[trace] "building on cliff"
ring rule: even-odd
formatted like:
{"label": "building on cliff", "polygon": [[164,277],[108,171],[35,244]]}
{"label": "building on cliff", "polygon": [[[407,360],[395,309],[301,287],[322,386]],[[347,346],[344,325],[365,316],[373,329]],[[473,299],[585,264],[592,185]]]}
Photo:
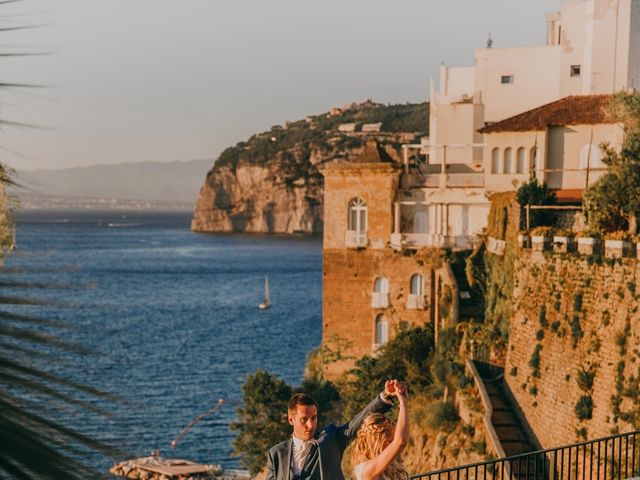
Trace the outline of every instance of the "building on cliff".
{"label": "building on cliff", "polygon": [[528,180],[531,171],[565,197],[580,198],[585,187],[596,180],[606,168],[600,160],[599,146],[603,141],[619,148],[623,135],[622,126],[605,111],[612,93],[640,85],[640,0],[565,0],[559,13],[547,15],[547,45],[528,48],[482,49],[475,52],[475,67],[461,68],[442,67],[439,90],[431,89],[429,138],[419,145],[405,145],[402,165],[395,162],[379,147],[371,143],[355,162],[334,162],[324,167],[323,324],[323,347],[330,349],[341,346],[346,357],[325,367],[325,374],[331,379],[352,366],[354,358],[373,353],[403,326],[433,322],[437,332],[442,319],[436,310],[446,287],[453,296],[451,310],[456,311],[460,293],[450,266],[437,268],[420,254],[426,247],[468,249],[477,244],[487,225],[491,193],[514,191]]}

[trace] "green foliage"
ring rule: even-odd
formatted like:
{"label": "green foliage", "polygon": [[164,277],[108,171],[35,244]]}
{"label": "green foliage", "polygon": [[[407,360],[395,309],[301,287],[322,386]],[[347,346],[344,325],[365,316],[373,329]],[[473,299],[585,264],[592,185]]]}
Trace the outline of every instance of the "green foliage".
{"label": "green foliage", "polygon": [[540,325],[543,329],[546,328],[547,324],[548,324],[546,316],[546,305],[542,305],[540,308],[539,313],[539,321]]}
{"label": "green foliage", "polygon": [[537,386],[533,385],[529,388],[529,394],[533,396],[537,396],[538,392],[538,390]]}
{"label": "green foliage", "polygon": [[427,327],[418,327],[401,331],[395,338],[380,348],[376,357],[366,356],[357,361],[355,367],[350,373],[350,379],[341,390],[342,397],[345,401],[344,418],[350,418],[383,389],[385,380],[392,378],[407,381],[411,386],[413,394],[423,392],[432,384],[431,373],[431,362],[433,355],[434,341],[431,329]]}
{"label": "green foliage", "polygon": [[453,431],[458,420],[458,416],[456,412],[454,404],[450,402],[434,402],[431,406],[426,415],[425,422],[428,427],[435,431],[444,431],[448,432]]}
{"label": "green foliage", "polygon": [[593,401],[591,395],[582,395],[578,400],[576,404],[574,409],[576,416],[580,421],[584,420],[588,420],[592,418],[593,406]]}
{"label": "green foliage", "polygon": [[[516,198],[521,208],[520,229],[526,228],[526,214],[525,209],[526,205],[555,205],[556,201],[556,197],[554,192],[550,190],[546,183],[540,184],[533,173],[528,182],[520,187],[517,191]],[[547,210],[530,210],[530,228],[541,226],[552,225],[554,222],[554,215]]]}
{"label": "green foliage", "polygon": [[579,341],[583,338],[584,334],[581,325],[580,319],[578,314],[574,314],[570,323],[571,329],[572,347],[575,348],[577,347]]}
{"label": "green foliage", "polygon": [[540,377],[540,365],[541,357],[540,353],[542,349],[542,345],[538,343],[535,347],[531,357],[528,363],[529,366],[532,370],[532,375],[535,379]]}
{"label": "green foliage", "polygon": [[282,380],[263,370],[258,370],[247,378],[246,382],[243,386],[243,404],[237,411],[238,421],[231,424],[230,428],[238,434],[233,443],[234,450],[242,456],[241,463],[254,475],[260,472],[266,463],[266,452],[274,445],[286,439],[290,434],[291,429],[287,420],[287,402],[293,393],[293,389]]}
{"label": "green foliage", "polygon": [[595,367],[591,366],[587,369],[581,367],[577,372],[576,383],[577,381],[578,386],[582,391],[587,392],[591,391],[596,373]]}
{"label": "green foliage", "polygon": [[637,233],[637,218],[640,211],[640,127],[638,123],[638,118],[640,111],[640,94],[622,92],[615,95],[612,104],[613,113],[623,121],[625,128],[625,136],[620,153],[608,144],[602,144],[601,148],[604,153],[602,160],[609,168],[608,172],[602,176],[585,191],[583,203],[591,226],[606,232],[625,230],[632,234]]}
{"label": "green foliage", "polygon": [[544,339],[544,330],[540,329],[536,332],[536,340],[541,341]]}
{"label": "green foliage", "polygon": [[574,297],[574,299],[573,308],[575,312],[581,312],[582,310],[583,298],[583,294],[582,292],[578,292]]}

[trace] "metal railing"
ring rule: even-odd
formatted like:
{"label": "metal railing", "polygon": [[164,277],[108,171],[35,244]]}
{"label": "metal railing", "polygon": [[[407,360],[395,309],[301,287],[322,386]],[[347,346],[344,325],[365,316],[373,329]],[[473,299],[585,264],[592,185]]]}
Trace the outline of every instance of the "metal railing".
{"label": "metal railing", "polygon": [[622,480],[640,476],[640,431],[635,431],[570,445],[493,460],[414,475],[411,479],[440,480],[590,480]]}

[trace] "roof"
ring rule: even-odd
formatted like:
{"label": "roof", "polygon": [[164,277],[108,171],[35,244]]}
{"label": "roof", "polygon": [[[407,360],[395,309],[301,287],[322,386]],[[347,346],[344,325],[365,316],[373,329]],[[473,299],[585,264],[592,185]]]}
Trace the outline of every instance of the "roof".
{"label": "roof", "polygon": [[370,140],[366,143],[365,147],[359,156],[354,159],[353,162],[358,163],[395,163],[392,157],[387,153],[385,149],[380,146],[376,140]]}
{"label": "roof", "polygon": [[486,125],[477,131],[484,133],[540,131],[552,126],[609,124],[621,121],[608,114],[607,110],[611,101],[612,95],[585,95],[583,96],[570,96],[525,112],[498,122]]}
{"label": "roof", "polygon": [[554,191],[556,197],[557,203],[562,204],[581,203],[582,201],[584,190],[582,189],[559,189]]}

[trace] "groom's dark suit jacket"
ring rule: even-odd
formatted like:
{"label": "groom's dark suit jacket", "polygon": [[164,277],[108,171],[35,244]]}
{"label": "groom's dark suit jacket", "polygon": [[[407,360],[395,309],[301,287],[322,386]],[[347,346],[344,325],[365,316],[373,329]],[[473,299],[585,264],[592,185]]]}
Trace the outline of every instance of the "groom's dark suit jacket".
{"label": "groom's dark suit jacket", "polygon": [[[317,449],[313,449],[303,469],[301,480],[344,480],[341,464],[344,451],[356,435],[365,417],[372,413],[386,413],[392,406],[384,402],[378,396],[372,401],[348,423],[338,426],[332,424],[328,425],[314,435]],[[269,449],[266,480],[294,480],[292,456],[293,448],[293,438],[289,439]]]}

